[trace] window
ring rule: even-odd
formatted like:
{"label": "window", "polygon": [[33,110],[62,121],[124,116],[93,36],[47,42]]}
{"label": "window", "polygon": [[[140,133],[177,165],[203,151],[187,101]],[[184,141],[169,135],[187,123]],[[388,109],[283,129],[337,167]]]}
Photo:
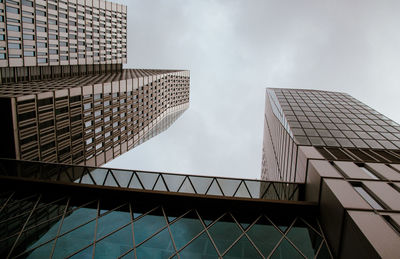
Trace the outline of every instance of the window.
{"label": "window", "polygon": [[37,61],[39,63],[47,63],[47,58],[38,58]]}
{"label": "window", "polygon": [[21,44],[13,43],[8,43],[8,48],[11,49],[21,49]]}
{"label": "window", "polygon": [[[358,183],[351,183],[356,191],[366,200],[369,205],[375,209],[382,210],[383,210],[383,208],[368,192],[364,189],[365,188]],[[355,184],[355,186],[353,185]]]}
{"label": "window", "polygon": [[19,32],[20,30],[20,26],[12,25],[7,25],[7,30],[10,31],[14,31]]}
{"label": "window", "polygon": [[35,55],[35,51],[24,51],[24,56],[27,57],[34,57]]}
{"label": "window", "polygon": [[48,23],[50,24],[57,25],[58,24],[56,20],[52,19],[48,19]]}
{"label": "window", "polygon": [[57,6],[52,4],[48,4],[48,9],[55,10],[57,10]]}
{"label": "window", "polygon": [[41,42],[37,42],[37,47],[40,48],[47,48],[47,43]]}
{"label": "window", "polygon": [[91,103],[85,103],[84,106],[84,110],[88,110],[91,109],[92,105]]}
{"label": "window", "polygon": [[48,30],[44,27],[40,26],[36,26],[37,33],[38,32],[45,32]]}
{"label": "window", "polygon": [[102,115],[102,111],[101,110],[97,110],[96,112],[95,110],[95,117]]}
{"label": "window", "polygon": [[34,20],[33,18],[23,17],[22,16],[22,20],[23,22],[33,24]]}
{"label": "window", "polygon": [[6,7],[6,12],[9,13],[19,14],[20,13],[19,9],[9,6]]}
{"label": "window", "polygon": [[90,120],[85,122],[85,127],[90,127],[92,125],[92,121]]}
{"label": "window", "polygon": [[11,40],[19,41],[22,39],[20,37],[8,36],[8,40],[10,41]]}
{"label": "window", "polygon": [[46,12],[40,10],[36,10],[36,15],[39,16],[46,16]]}
{"label": "window", "polygon": [[23,39],[26,40],[34,40],[34,35],[28,34],[23,34]]}
{"label": "window", "polygon": [[369,176],[373,179],[379,179],[372,171],[367,168],[366,168],[364,164],[357,164],[359,167],[361,169]]}
{"label": "window", "polygon": [[25,0],[20,1],[22,2],[22,5],[29,6],[29,7],[33,7],[33,2],[31,1]]}

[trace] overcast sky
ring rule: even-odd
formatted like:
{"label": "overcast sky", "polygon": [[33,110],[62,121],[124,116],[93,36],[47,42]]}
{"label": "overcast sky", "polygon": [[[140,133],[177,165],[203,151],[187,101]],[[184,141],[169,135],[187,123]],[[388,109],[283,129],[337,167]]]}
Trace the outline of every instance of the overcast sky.
{"label": "overcast sky", "polygon": [[239,0],[235,1],[189,0],[169,0],[123,1],[114,1],[128,5],[128,62],[124,68],[148,68],[187,69],[191,71],[191,81],[190,108],[166,131],[105,165],[110,167],[246,178],[260,178],[261,168],[263,120],[266,87],[305,88],[346,92],[399,123],[400,121],[400,1],[367,1],[363,0],[339,1],[261,1]]}

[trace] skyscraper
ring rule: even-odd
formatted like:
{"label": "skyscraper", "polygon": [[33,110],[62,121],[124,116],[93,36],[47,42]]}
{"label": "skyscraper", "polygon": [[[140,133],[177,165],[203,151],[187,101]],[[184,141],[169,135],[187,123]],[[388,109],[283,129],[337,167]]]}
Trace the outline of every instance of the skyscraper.
{"label": "skyscraper", "polygon": [[0,88],[0,105],[5,112],[2,130],[5,142],[0,156],[19,159],[91,165],[99,166],[136,146],[167,127],[189,106],[189,72],[181,70],[122,69],[122,64],[126,62],[126,6],[98,0],[76,1],[27,1],[0,2],[4,15],[1,20],[4,25],[4,34],[0,36],[4,41],[3,53],[0,53],[0,80],[3,84]]}
{"label": "skyscraper", "polygon": [[101,0],[61,0],[57,1],[51,0],[26,0],[18,1],[1,1],[0,10],[4,10],[0,16],[0,70],[2,83],[36,79],[92,73],[97,73],[122,69],[122,64],[127,62],[126,45],[127,27],[126,23],[127,17],[126,6]]}
{"label": "skyscraper", "polygon": [[393,258],[399,255],[400,234],[400,128],[398,124],[347,94],[335,92],[295,89],[267,89],[266,96],[264,139],[262,163],[262,179],[305,183],[305,199],[319,203],[320,219],[333,253],[335,257],[350,258]]}
{"label": "skyscraper", "polygon": [[0,104],[7,117],[3,119],[3,135],[6,141],[2,156],[18,159],[93,165],[99,166],[136,146],[160,129],[161,124],[164,129],[168,126],[166,122],[172,123],[174,118],[188,108],[189,96],[189,71],[124,69],[120,72],[116,72],[93,75],[78,76],[3,85],[0,90]]}

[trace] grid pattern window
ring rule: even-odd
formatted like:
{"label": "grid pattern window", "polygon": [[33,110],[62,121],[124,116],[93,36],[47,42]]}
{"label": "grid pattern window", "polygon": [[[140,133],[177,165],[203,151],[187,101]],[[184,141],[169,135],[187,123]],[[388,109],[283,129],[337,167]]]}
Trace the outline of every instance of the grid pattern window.
{"label": "grid pattern window", "polygon": [[347,94],[334,92],[311,90],[279,89],[273,89],[279,101],[280,106],[290,126],[292,132],[297,143],[301,145],[326,146],[333,147],[384,149],[400,149],[400,126],[393,121],[352,97]]}
{"label": "grid pattern window", "polygon": [[121,64],[126,63],[127,31],[127,11],[126,6],[100,0],[87,1],[81,0],[45,0],[14,0],[12,1],[1,1],[0,6],[0,41],[0,67],[24,67],[47,66],[80,65],[113,64]]}
{"label": "grid pattern window", "polygon": [[167,128],[188,108],[189,100],[189,71],[159,70],[142,70],[128,69],[121,72],[89,76],[82,76],[4,85],[0,92],[2,98],[15,100],[16,125],[13,126],[18,134],[15,138],[15,143],[17,149],[15,157],[27,160],[36,160],[54,162],[95,165],[101,165],[149,139]]}

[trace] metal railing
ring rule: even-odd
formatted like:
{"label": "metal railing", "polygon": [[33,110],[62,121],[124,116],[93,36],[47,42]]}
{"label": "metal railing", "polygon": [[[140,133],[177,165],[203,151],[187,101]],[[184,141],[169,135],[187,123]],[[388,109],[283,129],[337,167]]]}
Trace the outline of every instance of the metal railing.
{"label": "metal railing", "polygon": [[72,165],[41,162],[4,159],[0,158],[0,177],[7,177],[27,179],[43,180],[51,182],[55,182],[115,187],[142,190],[183,193],[188,193],[200,195],[210,195],[228,197],[247,198],[277,200],[297,200],[301,199],[304,184],[284,182],[277,182],[257,180],[219,177],[190,175],[117,169]]}

